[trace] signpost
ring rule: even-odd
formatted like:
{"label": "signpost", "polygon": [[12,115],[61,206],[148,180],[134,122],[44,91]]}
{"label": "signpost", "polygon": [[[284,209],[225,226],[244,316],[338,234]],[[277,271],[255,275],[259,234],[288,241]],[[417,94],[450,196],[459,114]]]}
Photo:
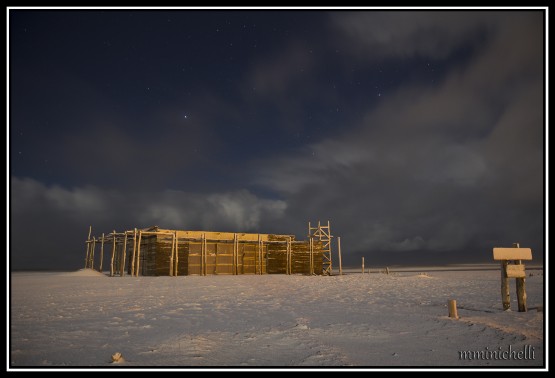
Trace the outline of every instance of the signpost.
{"label": "signpost", "polygon": [[510,305],[509,278],[516,278],[516,288],[518,304],[518,312],[527,312],[526,300],[527,298],[525,290],[525,279],[526,275],[525,270],[525,266],[522,262],[522,260],[532,260],[532,253],[530,248],[520,248],[518,243],[514,243],[512,248],[493,248],[493,259],[501,261],[501,294],[504,311],[510,309]]}

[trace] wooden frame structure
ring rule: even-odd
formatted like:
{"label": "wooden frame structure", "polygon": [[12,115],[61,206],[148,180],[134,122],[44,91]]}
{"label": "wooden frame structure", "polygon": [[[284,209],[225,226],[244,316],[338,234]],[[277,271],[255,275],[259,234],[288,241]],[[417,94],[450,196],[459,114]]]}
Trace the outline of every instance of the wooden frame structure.
{"label": "wooden frame structure", "polygon": [[331,234],[330,222],[328,219],[327,225],[323,226],[319,220],[317,227],[312,227],[310,221],[308,224],[308,236],[309,240],[317,240],[322,243],[323,263],[322,270],[323,270],[322,274],[327,275],[332,275],[332,255],[331,240],[333,236]]}
{"label": "wooden frame structure", "polygon": [[297,241],[293,235],[239,233],[202,231],[191,231],[162,229],[156,226],[143,229],[136,229],[120,232],[103,233],[101,237],[91,236],[91,227],[86,242],[85,268],[95,269],[95,251],[100,244],[100,262],[98,270],[102,271],[105,250],[111,247],[110,276],[138,275],[149,276],[208,275],[219,274],[237,275],[244,274],[297,274],[314,275],[331,274],[331,249],[329,223],[324,227],[319,224],[307,241]]}
{"label": "wooden frame structure", "polygon": [[503,310],[509,310],[511,305],[510,302],[509,278],[516,278],[516,287],[518,306],[518,312],[527,312],[527,297],[525,287],[525,276],[526,278],[525,265],[521,262],[524,260],[532,260],[532,253],[530,248],[520,248],[519,243],[513,243],[513,248],[493,248],[493,259],[501,261],[501,293],[503,308]]}

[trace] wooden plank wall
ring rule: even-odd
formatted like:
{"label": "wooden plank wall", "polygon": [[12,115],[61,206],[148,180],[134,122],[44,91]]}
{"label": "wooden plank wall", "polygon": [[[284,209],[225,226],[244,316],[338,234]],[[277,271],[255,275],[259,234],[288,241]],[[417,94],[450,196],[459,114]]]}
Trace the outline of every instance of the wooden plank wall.
{"label": "wooden plank wall", "polygon": [[[234,239],[217,241],[178,240],[178,275],[230,275],[234,274]],[[239,240],[237,244],[237,274],[287,274],[287,236],[281,236],[268,237],[266,241],[244,240]],[[147,276],[169,276],[172,244],[172,235],[149,235],[142,238],[141,251],[140,274]],[[321,275],[323,266],[323,245],[321,241],[313,240],[312,264],[313,272],[311,273],[310,241],[295,241],[291,243],[291,274],[312,274]],[[203,243],[205,249],[203,255]]]}

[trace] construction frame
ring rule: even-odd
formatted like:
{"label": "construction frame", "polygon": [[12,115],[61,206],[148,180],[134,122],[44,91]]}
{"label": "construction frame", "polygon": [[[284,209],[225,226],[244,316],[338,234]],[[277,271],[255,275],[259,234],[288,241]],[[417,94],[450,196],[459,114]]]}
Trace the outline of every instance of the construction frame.
{"label": "construction frame", "polygon": [[[85,268],[95,269],[98,260],[98,270],[103,272],[106,267],[105,255],[108,250],[109,258],[110,276],[163,276],[204,275],[281,274],[332,275],[332,270],[330,222],[323,226],[320,221],[316,227],[309,226],[308,240],[296,241],[294,235],[239,233],[204,231],[193,231],[162,229],[157,226],[120,232],[103,233],[99,236],[91,236],[92,228],[90,226],[86,246]],[[99,259],[94,255],[100,247]]]}

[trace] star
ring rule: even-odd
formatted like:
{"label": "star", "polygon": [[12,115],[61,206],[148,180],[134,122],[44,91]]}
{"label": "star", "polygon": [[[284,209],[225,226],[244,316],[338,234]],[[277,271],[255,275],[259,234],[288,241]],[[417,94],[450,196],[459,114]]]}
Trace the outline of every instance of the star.
{"label": "star", "polygon": [[188,119],[188,116],[186,115],[184,115],[184,119]]}

